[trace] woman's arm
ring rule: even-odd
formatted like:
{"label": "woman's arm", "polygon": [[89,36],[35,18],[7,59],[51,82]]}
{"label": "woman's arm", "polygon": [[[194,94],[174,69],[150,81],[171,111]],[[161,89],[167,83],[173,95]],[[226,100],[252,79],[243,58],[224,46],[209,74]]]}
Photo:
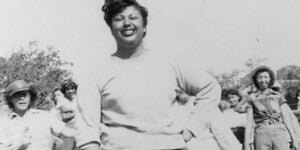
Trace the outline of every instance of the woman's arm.
{"label": "woman's arm", "polygon": [[299,124],[297,119],[291,110],[289,106],[285,103],[280,106],[283,119],[284,123],[286,126],[289,132],[292,139],[293,144],[296,149],[298,149],[300,146],[300,129]]}
{"label": "woman's arm", "polygon": [[79,133],[75,130],[77,130],[76,123],[75,124],[74,128],[71,128],[67,126],[66,125],[63,121],[59,120],[51,115],[47,116],[49,117],[50,125],[52,133],[56,136],[59,136],[61,134],[67,137],[74,137]]}
{"label": "woman's arm", "polygon": [[244,95],[243,97],[242,95],[242,100],[236,105],[235,110],[237,112],[241,113],[245,113],[247,112],[247,108],[250,107],[251,104],[250,104],[252,100],[251,100],[252,98],[248,95]]}
{"label": "woman's arm", "polygon": [[185,134],[188,130],[191,134],[186,134],[188,138],[192,135],[196,137],[201,135],[210,125],[210,116],[209,111],[219,109],[218,106],[221,96],[221,90],[220,86],[214,78],[204,71],[198,68],[192,69],[192,66],[184,67],[179,65],[174,67],[174,69],[176,74],[178,87],[187,94],[193,97],[193,102],[194,106],[190,113],[190,115],[186,123],[186,129],[184,130]]}

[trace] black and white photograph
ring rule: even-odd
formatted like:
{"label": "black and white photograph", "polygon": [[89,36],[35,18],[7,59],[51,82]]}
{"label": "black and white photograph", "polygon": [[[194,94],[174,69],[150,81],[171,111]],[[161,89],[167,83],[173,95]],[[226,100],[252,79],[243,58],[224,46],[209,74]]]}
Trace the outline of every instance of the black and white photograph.
{"label": "black and white photograph", "polygon": [[0,0],[0,150],[300,150],[300,1],[294,0]]}

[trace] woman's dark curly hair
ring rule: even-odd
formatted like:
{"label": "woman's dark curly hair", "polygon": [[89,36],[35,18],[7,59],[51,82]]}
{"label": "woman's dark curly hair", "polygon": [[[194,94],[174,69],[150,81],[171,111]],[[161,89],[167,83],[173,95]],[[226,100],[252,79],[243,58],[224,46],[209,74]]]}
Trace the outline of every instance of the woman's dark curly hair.
{"label": "woman's dark curly hair", "polygon": [[275,81],[275,75],[274,73],[269,67],[265,66],[261,66],[257,68],[256,68],[253,73],[252,78],[253,83],[255,87],[259,89],[259,86],[257,82],[257,78],[258,74],[262,72],[267,72],[270,76],[270,80],[268,88],[269,86],[269,88],[273,86]]}
{"label": "woman's dark curly hair", "polygon": [[239,103],[242,99],[242,98],[241,94],[237,91],[239,90],[233,89],[228,89],[225,94],[225,98],[228,99],[228,96],[231,95],[236,95],[239,97],[239,101],[238,99]]}
{"label": "woman's dark curly hair", "polygon": [[69,89],[75,89],[75,92],[77,90],[78,86],[75,82],[70,79],[65,80],[62,84],[61,89],[60,89],[63,94],[65,94],[65,92]]}
{"label": "woman's dark curly hair", "polygon": [[[30,95],[30,103],[29,108],[31,108],[37,98],[37,92],[34,86],[32,85],[28,88],[30,89],[25,91],[29,91]],[[6,104],[10,107],[8,108],[14,108],[12,101],[11,103],[11,98],[12,96],[9,97],[8,95],[5,95]]]}
{"label": "woman's dark curly hair", "polygon": [[105,0],[105,4],[102,6],[102,10],[104,13],[104,19],[108,26],[111,27],[112,23],[112,18],[124,10],[128,7],[133,6],[140,12],[143,19],[143,23],[144,27],[146,27],[148,22],[148,13],[147,9],[143,6],[142,6],[135,0]]}

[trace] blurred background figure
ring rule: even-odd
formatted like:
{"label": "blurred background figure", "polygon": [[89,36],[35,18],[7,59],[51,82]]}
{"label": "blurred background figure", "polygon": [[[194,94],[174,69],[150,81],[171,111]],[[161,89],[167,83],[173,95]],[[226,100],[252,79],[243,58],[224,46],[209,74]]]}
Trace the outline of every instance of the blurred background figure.
{"label": "blurred background figure", "polygon": [[297,106],[297,110],[299,110],[300,108],[300,89],[298,89],[296,95],[296,97],[298,101]]}
{"label": "blurred background figure", "polygon": [[78,136],[75,137],[75,144],[73,139],[62,137],[65,141],[66,145],[68,145],[68,148],[75,149],[86,150],[99,150],[100,148],[100,132],[98,128],[91,119],[89,115],[90,114],[85,113],[85,112],[79,104],[79,98],[77,94],[78,85],[71,79],[67,79],[63,81],[63,82],[60,89],[64,97],[59,97],[58,99],[57,106],[59,109],[61,113],[62,119],[66,124],[68,126],[75,129],[79,132]]}
{"label": "blurred background figure", "polygon": [[[67,113],[62,113],[62,112],[59,107],[60,106],[65,102],[61,102],[64,101],[66,101],[63,94],[60,89],[60,87],[57,87],[53,90],[52,95],[52,100],[54,105],[50,111],[50,114],[56,118],[61,121],[63,121],[66,123],[72,119],[74,118],[74,113],[73,111],[67,114],[69,114],[69,116],[67,120],[66,117],[61,116]],[[76,147],[75,143],[75,139],[72,137],[67,137],[61,136],[57,138],[55,138],[54,149],[57,150],[74,150]],[[63,119],[64,118],[66,119]]]}
{"label": "blurred background figure", "polygon": [[229,108],[224,110],[223,113],[224,116],[226,121],[227,121],[232,130],[234,134],[237,138],[242,145],[244,142],[244,137],[245,127],[247,119],[247,114],[245,113],[240,113],[236,111],[237,107],[245,107],[247,106],[243,104],[242,97],[238,91],[239,90],[233,89],[229,89],[228,91],[227,89],[225,96],[226,100],[229,105]]}

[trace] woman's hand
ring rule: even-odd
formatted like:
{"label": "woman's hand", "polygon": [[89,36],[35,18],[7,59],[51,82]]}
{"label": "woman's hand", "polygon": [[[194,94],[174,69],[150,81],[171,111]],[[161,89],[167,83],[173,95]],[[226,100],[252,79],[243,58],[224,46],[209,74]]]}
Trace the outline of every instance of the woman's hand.
{"label": "woman's hand", "polygon": [[182,134],[186,143],[187,142],[189,141],[194,137],[191,131],[187,129],[184,129],[182,132]]}

